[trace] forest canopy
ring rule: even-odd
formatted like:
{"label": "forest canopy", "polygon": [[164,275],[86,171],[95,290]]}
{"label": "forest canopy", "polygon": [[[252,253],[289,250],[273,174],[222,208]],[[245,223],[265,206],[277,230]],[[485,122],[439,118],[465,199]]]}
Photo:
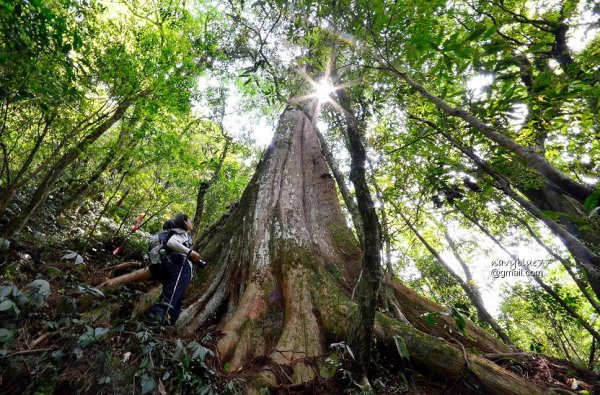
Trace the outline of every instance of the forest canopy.
{"label": "forest canopy", "polygon": [[[467,351],[543,388],[555,387],[588,394],[598,385],[600,322],[600,5],[588,0],[291,1],[0,0],[0,376],[6,393],[113,392],[124,382],[138,392],[247,393],[262,386],[275,391],[394,393],[407,392],[489,393],[488,376],[470,365]],[[108,287],[105,281],[147,266],[147,240],[178,212],[188,213],[194,225],[194,244],[209,265],[192,280],[179,326],[155,333],[142,327],[144,310],[161,289],[152,281]],[[416,371],[433,368],[417,356],[421,337],[411,330],[444,339],[467,365],[451,384]],[[558,367],[542,379],[532,366],[539,354]],[[347,333],[314,311],[331,311],[349,321]],[[285,367],[265,378],[264,360]],[[386,341],[395,346],[393,359],[381,350]],[[316,283],[328,291],[319,296],[335,306],[318,301]],[[281,351],[281,344],[302,347],[301,351]],[[300,345],[294,337],[311,338]]]}

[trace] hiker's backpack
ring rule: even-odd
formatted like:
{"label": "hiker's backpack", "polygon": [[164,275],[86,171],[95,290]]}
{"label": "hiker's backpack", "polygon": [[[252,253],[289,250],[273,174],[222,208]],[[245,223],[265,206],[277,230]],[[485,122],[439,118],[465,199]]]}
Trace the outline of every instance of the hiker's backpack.
{"label": "hiker's backpack", "polygon": [[166,230],[150,237],[148,241],[148,252],[150,264],[169,263],[168,258],[169,249],[167,247],[168,240],[176,233],[171,230]]}

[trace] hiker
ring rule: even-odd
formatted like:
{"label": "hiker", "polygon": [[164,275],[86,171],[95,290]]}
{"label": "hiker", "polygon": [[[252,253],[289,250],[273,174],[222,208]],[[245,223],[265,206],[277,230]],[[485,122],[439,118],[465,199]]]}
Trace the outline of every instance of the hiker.
{"label": "hiker", "polygon": [[190,233],[193,229],[193,225],[188,216],[183,213],[178,213],[173,219],[165,222],[162,229],[169,230],[169,235],[166,243],[167,261],[159,264],[151,265],[150,269],[153,279],[160,280],[164,286],[158,303],[154,304],[149,313],[149,324],[161,324],[174,325],[180,315],[182,300],[193,274],[192,262],[203,268],[205,264],[198,253],[192,249],[192,241]]}

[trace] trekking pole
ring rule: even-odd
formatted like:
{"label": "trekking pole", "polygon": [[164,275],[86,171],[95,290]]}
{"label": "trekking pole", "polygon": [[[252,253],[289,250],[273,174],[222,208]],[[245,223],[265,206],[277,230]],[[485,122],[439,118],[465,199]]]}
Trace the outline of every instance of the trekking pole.
{"label": "trekking pole", "polygon": [[162,324],[164,324],[164,321],[168,314],[168,312],[170,308],[172,305],[172,301],[174,296],[177,289],[178,283],[179,282],[183,267],[184,267],[185,263],[187,263],[187,260],[181,264],[181,267],[178,276],[176,280],[175,286],[173,290],[172,295],[169,302],[167,309],[164,316],[163,317]]}

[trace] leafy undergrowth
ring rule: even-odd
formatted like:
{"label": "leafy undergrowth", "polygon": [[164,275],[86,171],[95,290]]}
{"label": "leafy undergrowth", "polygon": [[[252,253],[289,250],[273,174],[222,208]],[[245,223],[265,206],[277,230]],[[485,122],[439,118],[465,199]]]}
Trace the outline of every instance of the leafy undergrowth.
{"label": "leafy undergrowth", "polygon": [[[40,394],[61,393],[193,393],[210,394],[234,393],[239,386],[237,378],[218,374],[209,364],[213,352],[205,346],[211,344],[209,335],[201,341],[178,339],[171,328],[146,328],[133,311],[135,300],[146,291],[147,284],[137,284],[106,295],[90,285],[105,279],[118,259],[105,252],[87,254],[85,259],[75,252],[20,245],[5,253],[2,258],[3,283],[0,287],[0,348],[1,392],[9,394],[32,393]],[[92,324],[84,318],[87,311],[110,309],[110,325]]]}

